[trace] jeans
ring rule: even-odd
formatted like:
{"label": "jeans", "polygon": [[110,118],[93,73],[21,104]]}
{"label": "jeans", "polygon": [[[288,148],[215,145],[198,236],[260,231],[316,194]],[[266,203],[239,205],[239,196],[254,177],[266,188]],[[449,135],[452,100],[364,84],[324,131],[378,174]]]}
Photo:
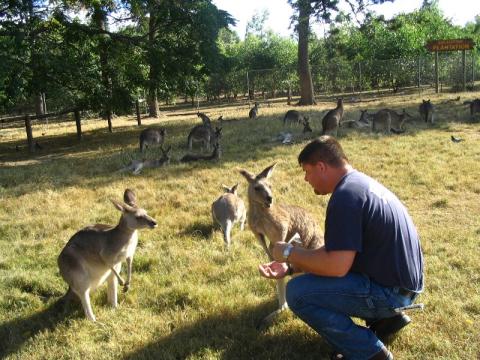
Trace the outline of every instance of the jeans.
{"label": "jeans", "polygon": [[372,320],[390,317],[398,315],[393,309],[409,305],[413,302],[412,298],[398,294],[398,288],[385,287],[371,280],[368,276],[357,273],[349,273],[343,277],[325,277],[308,274],[303,274],[288,281],[286,294],[288,305],[294,313],[328,341],[335,348],[339,351],[349,360],[368,359],[380,351],[385,346],[370,329],[355,324],[350,317],[355,317],[367,320]]}

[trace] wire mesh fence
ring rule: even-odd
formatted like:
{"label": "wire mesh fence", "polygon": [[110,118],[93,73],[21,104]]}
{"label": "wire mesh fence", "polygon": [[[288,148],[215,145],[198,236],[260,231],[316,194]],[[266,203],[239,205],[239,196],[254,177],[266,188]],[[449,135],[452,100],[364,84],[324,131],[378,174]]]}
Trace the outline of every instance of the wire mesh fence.
{"label": "wire mesh fence", "polygon": [[[416,87],[430,87],[435,88],[436,77],[435,62],[435,53],[420,57],[383,60],[373,60],[358,62],[352,62],[337,59],[331,62],[318,64],[311,67],[313,85],[316,95],[352,92],[352,93],[375,90],[388,90],[397,91],[403,88]],[[462,52],[447,52],[439,53],[438,58],[439,91],[463,91],[465,85],[465,90],[474,90],[476,86],[477,76],[480,66],[477,55],[474,51],[466,53],[464,65]],[[289,88],[296,95],[299,87],[299,80],[295,69],[264,69],[260,70],[249,70],[245,76],[246,92],[252,94],[269,98],[287,94]]]}

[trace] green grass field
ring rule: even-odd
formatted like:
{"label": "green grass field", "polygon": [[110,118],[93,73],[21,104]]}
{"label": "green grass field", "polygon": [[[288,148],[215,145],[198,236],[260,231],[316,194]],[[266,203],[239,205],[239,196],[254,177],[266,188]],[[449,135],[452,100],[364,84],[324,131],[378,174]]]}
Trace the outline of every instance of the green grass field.
{"label": "green grass field", "polygon": [[[168,110],[160,119],[144,119],[142,126],[161,125],[167,128],[167,145],[172,145],[172,163],[165,168],[147,169],[137,176],[116,172],[138,155],[138,127],[134,118],[114,118],[114,133],[108,133],[105,120],[83,120],[84,140],[77,142],[74,122],[34,125],[34,135],[43,148],[31,157],[25,152],[25,129],[0,128],[0,358],[24,359],[328,359],[331,348],[315,333],[289,312],[285,312],[274,326],[262,333],[254,329],[257,322],[276,307],[275,283],[259,277],[256,266],[267,259],[248,227],[242,233],[236,225],[233,230],[233,247],[225,252],[221,232],[212,228],[210,205],[222,192],[221,185],[240,183],[240,195],[246,201],[246,183],[237,170],[241,167],[255,173],[274,162],[278,162],[272,181],[276,201],[303,206],[316,216],[322,227],[328,198],[314,195],[297,163],[297,155],[307,142],[300,134],[301,127],[292,127],[297,135],[295,145],[286,146],[272,140],[284,129],[280,120],[289,108],[284,102],[260,109],[260,118],[254,121],[248,119],[247,105],[202,108],[213,120],[223,114],[223,158],[218,162],[180,164],[174,160],[186,153],[186,139],[189,129],[199,121],[193,109]],[[460,101],[440,104],[458,95],[429,95],[437,109],[437,123],[429,126],[419,119],[417,109],[423,95],[415,94],[382,98],[356,103],[346,102],[346,119],[359,118],[359,109],[404,108],[416,118],[409,122],[406,134],[389,136],[351,129],[340,128],[339,138],[353,166],[379,180],[396,193],[409,209],[420,234],[425,258],[426,288],[417,301],[425,304],[425,311],[410,312],[413,322],[388,346],[397,359],[480,359],[480,165],[480,122],[471,120],[467,107],[460,104],[480,94],[464,93]],[[142,231],[135,258],[131,291],[119,296],[119,307],[111,310],[106,301],[106,285],[92,295],[92,307],[99,323],[90,323],[84,317],[81,307],[74,304],[61,313],[54,305],[68,288],[59,275],[56,260],[63,246],[76,231],[91,223],[117,224],[120,214],[108,199],[121,199],[126,186],[136,190],[138,201],[159,223],[158,229]],[[332,101],[300,109],[310,115],[315,136],[319,134],[322,113],[336,104]],[[449,139],[452,134],[465,140],[456,144]],[[14,151],[17,144],[23,151]]]}

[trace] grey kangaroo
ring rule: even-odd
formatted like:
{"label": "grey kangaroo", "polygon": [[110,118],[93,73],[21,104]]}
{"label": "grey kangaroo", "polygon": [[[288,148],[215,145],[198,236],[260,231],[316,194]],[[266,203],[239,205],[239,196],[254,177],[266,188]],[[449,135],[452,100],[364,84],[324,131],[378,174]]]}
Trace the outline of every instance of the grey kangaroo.
{"label": "grey kangaroo", "polygon": [[322,135],[329,134],[333,134],[337,137],[338,129],[339,125],[343,118],[344,109],[343,104],[343,98],[338,99],[336,108],[329,111],[327,113],[322,120]]}
{"label": "grey kangaroo", "polygon": [[243,232],[246,218],[246,211],[244,203],[237,193],[238,183],[230,188],[224,185],[223,186],[225,193],[219,197],[216,201],[213,202],[211,207],[213,222],[219,224],[222,230],[225,246],[229,249],[231,242],[231,231],[233,226],[236,222],[240,222],[240,228]]}
{"label": "grey kangaroo", "polygon": [[288,110],[285,115],[283,119],[283,122],[284,126],[288,123],[299,123],[297,124],[303,123],[303,122],[306,118],[308,121],[308,116],[306,116],[300,113],[299,111],[295,110]]}
{"label": "grey kangaroo", "polygon": [[144,152],[146,148],[150,145],[162,145],[165,139],[166,131],[164,128],[156,129],[158,128],[148,128],[143,130],[140,134],[140,152]]}
{"label": "grey kangaroo", "polygon": [[303,125],[304,127],[302,132],[305,134],[305,133],[309,132],[313,132],[312,128],[311,127],[309,122],[309,118],[307,117],[306,116],[303,120]]}
{"label": "grey kangaroo", "polygon": [[[122,213],[119,222],[116,226],[97,224],[85,227],[72,236],[61,252],[58,258],[58,264],[61,276],[65,280],[69,287],[65,298],[76,295],[81,301],[86,317],[92,321],[96,321],[90,302],[90,293],[107,281],[108,285],[107,298],[111,306],[117,307],[117,281],[124,286],[124,291],[128,291],[130,284],[133,258],[138,240],[138,229],[147,228],[155,228],[158,224],[152,217],[148,216],[145,210],[137,206],[135,195],[132,190],[126,189],[124,195],[125,204],[112,200],[113,206]],[[127,259],[127,278],[126,282],[120,277],[121,263]]]}
{"label": "grey kangaroo", "polygon": [[169,153],[171,149],[170,145],[165,151],[160,144],[160,148],[162,152],[162,157],[158,159],[146,160],[148,159],[138,160],[133,160],[128,166],[121,169],[120,171],[132,171],[133,175],[137,175],[145,168],[154,168],[159,167],[170,164],[170,159]]}
{"label": "grey kangaroo", "polygon": [[404,108],[401,114],[396,113],[394,110],[388,109],[382,109],[373,115],[372,127],[372,131],[377,131],[382,130],[388,134],[392,133],[399,134],[405,132],[404,125],[407,117],[412,117],[405,110]]}
{"label": "grey kangaroo", "polygon": [[473,118],[475,113],[480,113],[480,99],[475,99],[471,101],[466,101],[462,104],[467,105],[467,103],[470,107],[470,113],[472,120]]}
{"label": "grey kangaroo", "polygon": [[221,147],[219,143],[217,141],[214,146],[213,152],[209,155],[188,154],[184,155],[180,160],[180,162],[192,162],[202,160],[219,160],[221,157]]}
{"label": "grey kangaroo", "polygon": [[[240,173],[244,176],[248,183],[248,223],[250,228],[254,234],[270,260],[273,261],[272,252],[273,245],[281,240],[285,242],[291,239],[297,232],[300,236],[301,246],[305,248],[312,249],[318,248],[323,245],[323,236],[314,218],[309,215],[305,209],[296,206],[280,204],[274,204],[272,189],[268,181],[272,174],[275,164],[264,169],[257,176],[245,170],[240,170]],[[267,327],[271,324],[281,311],[288,308],[286,301],[286,278],[277,280],[278,309],[263,319],[260,325],[261,328]],[[267,246],[267,237],[270,243]]]}
{"label": "grey kangaroo", "polygon": [[201,118],[203,125],[211,126],[211,121],[209,117],[204,113],[201,112],[197,112],[197,116]]}
{"label": "grey kangaroo", "polygon": [[256,119],[258,116],[259,106],[258,102],[255,102],[254,106],[249,112],[249,118],[252,119]]}
{"label": "grey kangaroo", "polygon": [[430,122],[432,125],[434,122],[434,107],[430,100],[430,99],[426,101],[422,99],[422,104],[419,105],[419,113],[421,117],[426,122]]}
{"label": "grey kangaroo", "polygon": [[201,124],[203,125],[198,125],[193,128],[190,132],[187,140],[188,144],[188,148],[191,152],[193,146],[193,142],[201,142],[203,145],[203,149],[209,152],[211,147],[221,138],[222,132],[222,128],[216,126],[214,130],[210,125]]}

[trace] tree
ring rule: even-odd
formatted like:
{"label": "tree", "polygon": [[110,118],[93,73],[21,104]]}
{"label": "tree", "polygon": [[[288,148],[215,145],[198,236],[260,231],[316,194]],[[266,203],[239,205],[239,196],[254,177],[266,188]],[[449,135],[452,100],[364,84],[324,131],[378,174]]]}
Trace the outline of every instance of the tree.
{"label": "tree", "polygon": [[[298,12],[293,17],[293,21],[296,22],[296,28],[298,35],[298,69],[300,81],[300,93],[301,97],[298,104],[301,105],[310,105],[315,104],[314,92],[308,57],[308,46],[310,30],[310,17],[315,16],[316,20],[326,23],[332,22],[332,15],[338,11],[339,0],[288,0],[289,4]],[[367,10],[370,3],[376,4],[395,0],[344,0],[350,6],[352,13],[356,16],[359,12],[363,12]],[[343,20],[344,15],[335,19],[336,21]]]}

